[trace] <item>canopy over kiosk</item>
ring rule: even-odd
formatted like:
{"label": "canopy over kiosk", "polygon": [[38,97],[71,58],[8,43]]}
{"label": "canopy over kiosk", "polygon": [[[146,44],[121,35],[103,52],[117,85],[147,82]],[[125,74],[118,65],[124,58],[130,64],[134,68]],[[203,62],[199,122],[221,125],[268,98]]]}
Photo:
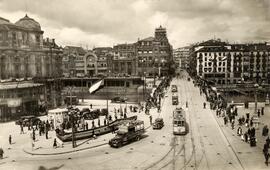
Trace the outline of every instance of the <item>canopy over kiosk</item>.
{"label": "canopy over kiosk", "polygon": [[60,127],[60,126],[63,122],[65,118],[68,118],[68,111],[67,109],[63,109],[57,108],[58,109],[49,110],[48,115],[48,120],[53,122],[54,127],[57,128],[55,127]]}

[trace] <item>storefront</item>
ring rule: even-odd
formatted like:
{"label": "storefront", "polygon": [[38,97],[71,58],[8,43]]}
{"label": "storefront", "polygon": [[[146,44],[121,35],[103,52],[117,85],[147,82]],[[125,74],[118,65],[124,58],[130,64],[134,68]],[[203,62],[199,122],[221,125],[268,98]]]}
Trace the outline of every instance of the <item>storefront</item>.
{"label": "storefront", "polygon": [[28,115],[39,115],[40,111],[39,110],[40,107],[39,104],[42,100],[42,96],[44,96],[44,91],[45,93],[44,87],[42,84],[38,84],[30,82],[23,82],[17,83],[9,82],[11,83],[0,84],[0,122],[3,122],[17,119],[21,116]]}

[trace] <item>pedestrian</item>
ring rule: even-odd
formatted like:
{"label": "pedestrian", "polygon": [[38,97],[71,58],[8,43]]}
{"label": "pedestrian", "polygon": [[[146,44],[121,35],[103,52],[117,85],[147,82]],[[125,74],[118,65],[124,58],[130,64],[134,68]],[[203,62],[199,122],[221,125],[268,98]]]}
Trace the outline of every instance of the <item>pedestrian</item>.
{"label": "pedestrian", "polygon": [[204,101],[203,106],[205,110],[206,107],[206,103]]}
{"label": "pedestrian", "polygon": [[262,136],[268,136],[268,132],[269,130],[267,125],[266,124],[263,128],[262,132]]}
{"label": "pedestrian", "polygon": [[92,104],[90,104],[90,109],[92,109]]}
{"label": "pedestrian", "polygon": [[11,146],[12,142],[12,137],[13,136],[9,135],[9,143]]}
{"label": "pedestrian", "polygon": [[150,121],[150,125],[152,125],[152,115],[149,116]]}
{"label": "pedestrian", "polygon": [[238,126],[237,133],[238,136],[242,136],[242,129],[243,128],[239,127]]}
{"label": "pedestrian", "polygon": [[20,128],[21,130],[20,134],[24,134],[24,131],[23,126],[24,125],[20,124]]}
{"label": "pedestrian", "polygon": [[86,129],[87,131],[88,129],[88,123],[87,122],[85,123]]}
{"label": "pedestrian", "polygon": [[46,130],[45,137],[46,135],[46,139],[48,139],[48,130]]}
{"label": "pedestrian", "polygon": [[264,107],[262,107],[261,110],[261,114],[263,117],[264,113]]}
{"label": "pedestrian", "polygon": [[226,116],[222,119],[224,119],[224,125],[227,125],[227,117]]}
{"label": "pedestrian", "polygon": [[251,118],[250,123],[251,128],[253,125],[253,120]]}
{"label": "pedestrian", "polygon": [[245,142],[248,142],[248,132],[245,132],[244,137]]}
{"label": "pedestrian", "polygon": [[232,119],[231,125],[232,131],[234,129],[234,125],[235,121],[233,120]]}
{"label": "pedestrian", "polygon": [[92,120],[92,128],[94,128],[95,127],[94,122],[94,120]]}
{"label": "pedestrian", "polygon": [[32,138],[34,142],[36,138],[35,137],[35,130],[33,128],[32,137]]}
{"label": "pedestrian", "polygon": [[186,101],[186,108],[188,108],[188,101]]}
{"label": "pedestrian", "polygon": [[268,148],[269,150],[269,146],[266,142],[264,145],[263,151],[265,158],[265,163],[268,167],[269,153]]}
{"label": "pedestrian", "polygon": [[100,128],[100,119],[98,119],[98,125]]}
{"label": "pedestrian", "polygon": [[53,144],[53,148],[56,149],[57,147],[57,142],[55,137]]}
{"label": "pedestrian", "polygon": [[2,148],[0,148],[0,159],[3,159],[4,152]]}
{"label": "pedestrian", "polygon": [[260,116],[260,109],[258,109],[257,114],[259,118]]}

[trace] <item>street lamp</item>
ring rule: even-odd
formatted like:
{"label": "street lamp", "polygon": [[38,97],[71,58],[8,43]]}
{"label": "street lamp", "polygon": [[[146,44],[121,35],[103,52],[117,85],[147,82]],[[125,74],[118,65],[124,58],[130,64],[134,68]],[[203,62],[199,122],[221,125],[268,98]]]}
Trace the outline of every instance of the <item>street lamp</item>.
{"label": "street lamp", "polygon": [[69,96],[70,94],[69,98],[70,102],[69,100],[70,104],[70,107],[72,107],[72,91],[74,87],[75,86],[70,86],[69,88],[68,86]]}
{"label": "street lamp", "polygon": [[259,87],[260,86],[256,83],[255,85],[254,83],[255,91],[255,105],[254,114],[258,113],[257,112],[257,101],[258,103],[257,99],[258,101],[257,96],[257,91]]}
{"label": "street lamp", "polygon": [[143,100],[144,102],[145,94],[145,72],[144,67],[145,65],[143,64],[147,61],[145,59],[142,59],[138,61],[141,62],[142,66],[142,71],[143,85]]}

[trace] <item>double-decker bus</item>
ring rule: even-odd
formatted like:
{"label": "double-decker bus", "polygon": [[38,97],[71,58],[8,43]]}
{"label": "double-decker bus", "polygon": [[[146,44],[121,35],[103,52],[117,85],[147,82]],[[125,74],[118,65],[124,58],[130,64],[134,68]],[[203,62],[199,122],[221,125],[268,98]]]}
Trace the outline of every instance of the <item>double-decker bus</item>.
{"label": "double-decker bus", "polygon": [[173,113],[173,134],[176,135],[185,135],[187,132],[186,118],[185,111],[181,108],[176,108]]}

